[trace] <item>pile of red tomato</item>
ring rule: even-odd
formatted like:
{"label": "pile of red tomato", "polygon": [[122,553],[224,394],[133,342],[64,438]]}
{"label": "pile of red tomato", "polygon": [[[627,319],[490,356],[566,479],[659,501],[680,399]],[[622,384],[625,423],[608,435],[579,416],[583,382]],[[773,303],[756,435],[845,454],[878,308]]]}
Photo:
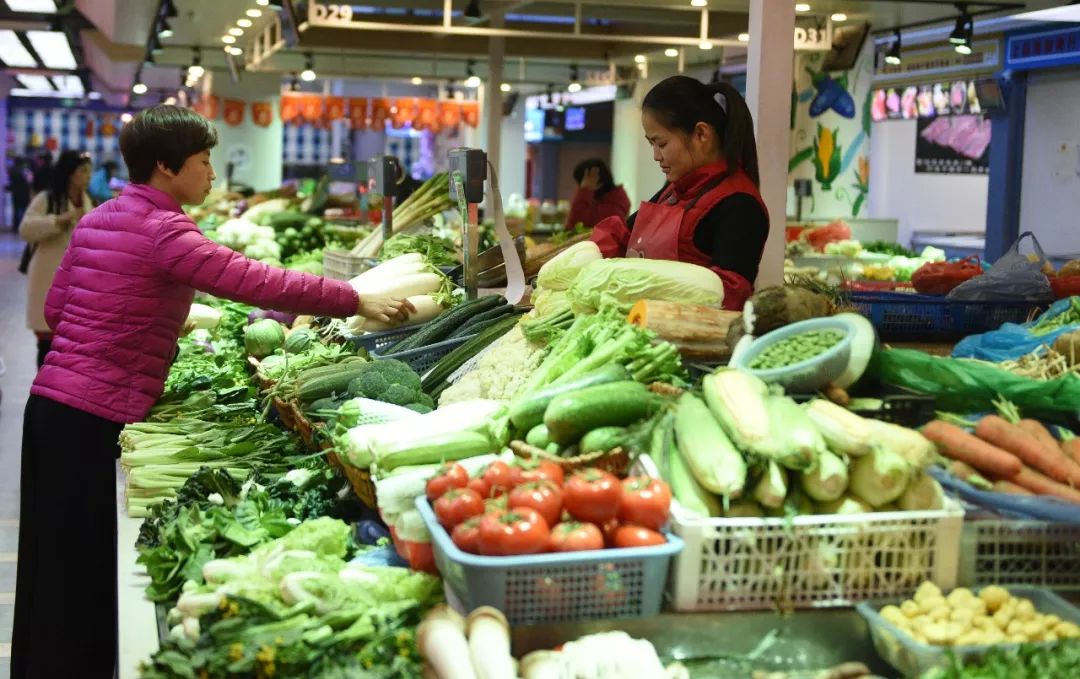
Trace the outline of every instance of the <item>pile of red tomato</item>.
{"label": "pile of red tomato", "polygon": [[472,479],[460,464],[446,464],[427,482],[426,493],[439,522],[450,534],[456,546],[466,552],[489,556],[502,556],[646,546],[665,544],[667,539],[658,531],[667,522],[671,498],[670,489],[664,481],[648,477],[630,477],[621,481],[608,472],[592,468],[576,471],[566,479],[560,466],[550,461],[516,460],[513,464],[497,461],[485,466]]}

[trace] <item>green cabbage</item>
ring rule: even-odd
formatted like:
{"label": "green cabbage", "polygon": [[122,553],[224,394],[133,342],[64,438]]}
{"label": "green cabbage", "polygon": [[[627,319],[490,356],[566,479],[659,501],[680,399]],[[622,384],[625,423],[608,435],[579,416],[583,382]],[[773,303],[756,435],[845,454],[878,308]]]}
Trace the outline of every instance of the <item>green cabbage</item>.
{"label": "green cabbage", "polygon": [[596,260],[583,268],[568,291],[575,315],[594,313],[603,306],[613,305],[626,313],[634,303],[642,299],[678,302],[718,307],[722,304],[724,296],[722,280],[715,273],[701,266],[676,261],[623,258]]}
{"label": "green cabbage", "polygon": [[541,318],[556,315],[570,308],[570,304],[568,300],[568,293],[560,290],[543,289],[533,296],[533,302],[537,317]]}
{"label": "green cabbage", "polygon": [[587,265],[602,258],[599,248],[593,241],[585,241],[576,244],[567,249],[543,265],[539,271],[536,286],[544,290],[561,291],[568,290],[582,269]]}

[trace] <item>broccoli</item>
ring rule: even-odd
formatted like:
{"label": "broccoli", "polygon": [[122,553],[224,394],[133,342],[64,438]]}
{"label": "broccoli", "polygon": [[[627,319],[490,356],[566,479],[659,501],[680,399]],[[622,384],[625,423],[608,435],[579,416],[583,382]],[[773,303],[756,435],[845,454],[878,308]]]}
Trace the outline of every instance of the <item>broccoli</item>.
{"label": "broccoli", "polygon": [[404,362],[393,359],[385,359],[367,363],[349,385],[349,393],[354,396],[378,400],[397,405],[404,405],[421,401],[421,378]]}

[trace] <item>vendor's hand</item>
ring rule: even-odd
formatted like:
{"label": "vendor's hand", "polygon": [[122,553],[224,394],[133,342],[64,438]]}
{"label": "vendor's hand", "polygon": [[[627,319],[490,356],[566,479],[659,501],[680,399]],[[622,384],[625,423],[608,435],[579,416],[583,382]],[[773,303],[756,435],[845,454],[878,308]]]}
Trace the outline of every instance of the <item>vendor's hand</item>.
{"label": "vendor's hand", "polygon": [[358,306],[357,314],[364,318],[385,323],[402,322],[408,319],[409,315],[417,310],[409,300],[386,297],[373,297],[361,296]]}
{"label": "vendor's hand", "polygon": [[580,188],[594,191],[598,189],[600,184],[600,167],[594,167],[589,169],[585,172],[579,185]]}

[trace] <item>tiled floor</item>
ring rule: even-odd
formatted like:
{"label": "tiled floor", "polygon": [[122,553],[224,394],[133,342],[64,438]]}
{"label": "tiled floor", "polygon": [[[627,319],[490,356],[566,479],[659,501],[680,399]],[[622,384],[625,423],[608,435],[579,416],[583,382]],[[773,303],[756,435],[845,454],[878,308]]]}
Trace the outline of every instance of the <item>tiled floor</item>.
{"label": "tiled floor", "polygon": [[5,228],[0,235],[0,357],[6,370],[0,377],[0,489],[0,679],[8,679],[14,592],[18,526],[19,462],[21,439],[22,412],[35,372],[35,336],[25,327],[25,277],[16,271],[23,243]]}

